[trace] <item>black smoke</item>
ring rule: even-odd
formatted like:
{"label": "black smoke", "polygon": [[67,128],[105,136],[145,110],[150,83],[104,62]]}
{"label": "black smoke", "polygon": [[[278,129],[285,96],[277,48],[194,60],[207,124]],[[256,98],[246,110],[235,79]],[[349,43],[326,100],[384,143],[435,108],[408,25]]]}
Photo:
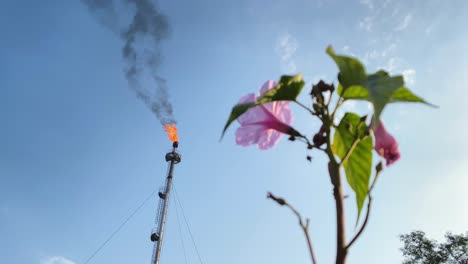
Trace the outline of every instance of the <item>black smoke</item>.
{"label": "black smoke", "polygon": [[[92,14],[100,23],[119,36],[123,42],[122,55],[126,65],[124,70],[125,76],[128,81],[130,87],[145,104],[156,116],[162,125],[169,123],[175,123],[172,105],[169,100],[168,88],[166,80],[159,74],[159,67],[161,63],[161,42],[169,36],[169,23],[167,17],[160,11],[155,3],[150,0],[82,0]],[[142,86],[142,73],[150,74],[155,83],[154,89],[148,89]]]}

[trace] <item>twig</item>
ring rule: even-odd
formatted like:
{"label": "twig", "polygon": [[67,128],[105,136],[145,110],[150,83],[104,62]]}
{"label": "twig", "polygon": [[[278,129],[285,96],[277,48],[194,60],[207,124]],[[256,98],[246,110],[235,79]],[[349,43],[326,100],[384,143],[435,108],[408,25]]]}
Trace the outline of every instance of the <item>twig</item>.
{"label": "twig", "polygon": [[359,237],[361,235],[365,228],[368,222],[369,217],[370,213],[372,198],[372,197],[369,192],[368,197],[368,206],[366,216],[364,221],[361,227],[354,237],[353,238],[346,247],[346,249],[349,249]]}
{"label": "twig", "polygon": [[330,120],[331,118],[332,122],[338,109],[344,101],[343,97],[340,96],[334,110],[331,115],[330,118],[331,116]]}
{"label": "twig", "polygon": [[303,231],[306,238],[311,258],[313,264],[317,264],[316,258],[314,253],[311,239],[308,231],[309,227],[309,219],[306,219],[306,223],[304,225],[303,219],[299,212],[291,205],[284,200],[283,198],[279,198],[275,196],[270,192],[268,192],[267,197],[268,198],[273,200],[277,202],[279,205],[283,206],[287,206],[297,217],[299,221],[299,225],[300,225]]}
{"label": "twig", "polygon": [[299,135],[301,136],[294,137],[290,140],[293,140],[297,138],[300,141],[304,143],[308,146],[308,149],[312,149],[314,148],[321,151],[326,152],[325,149],[323,149],[319,147],[318,147],[311,143],[309,139],[305,136],[303,135]]}
{"label": "twig", "polygon": [[306,227],[302,226],[302,229],[306,238],[308,245],[309,252],[311,256],[312,262],[314,264],[316,264],[316,258],[314,253],[311,239],[308,231],[309,229],[309,219],[306,219]]}
{"label": "twig", "polygon": [[300,140],[301,140],[301,142],[305,143],[309,146],[313,146],[313,144],[309,141],[307,137],[303,135],[302,135],[297,138]]}
{"label": "twig", "polygon": [[326,103],[326,107],[328,110],[328,107],[330,104],[334,93],[332,92],[334,91],[330,91],[330,95],[328,99],[328,102]]}
{"label": "twig", "polygon": [[379,175],[380,175],[380,173],[383,169],[383,164],[381,160],[376,166],[375,168],[376,170],[376,174],[370,188],[369,187],[369,192],[367,193],[371,193],[371,192],[373,189],[375,185]]}
{"label": "twig", "polygon": [[294,102],[298,104],[300,106],[306,110],[311,114],[313,115],[317,115],[317,113],[316,113],[306,106],[298,101],[295,100]]}

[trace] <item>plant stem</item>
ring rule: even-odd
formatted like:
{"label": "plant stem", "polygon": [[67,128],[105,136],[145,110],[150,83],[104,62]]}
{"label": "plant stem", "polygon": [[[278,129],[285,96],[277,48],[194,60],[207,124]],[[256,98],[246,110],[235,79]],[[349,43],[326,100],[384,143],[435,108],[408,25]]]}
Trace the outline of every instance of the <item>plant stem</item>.
{"label": "plant stem", "polygon": [[337,251],[336,264],[345,264],[346,262],[347,251],[346,244],[346,226],[345,222],[344,201],[343,188],[341,182],[341,178],[338,164],[335,163],[331,165],[331,175],[329,175],[335,179],[334,192],[333,190],[335,201],[336,206],[337,236]]}
{"label": "plant stem", "polygon": [[329,162],[328,167],[331,181],[334,187],[333,192],[335,200],[336,212],[336,227],[337,231],[336,258],[336,264],[345,264],[347,255],[346,240],[346,225],[345,221],[344,200],[343,189],[341,181],[340,168],[340,164],[338,164],[335,158],[331,148],[331,128],[333,121],[332,119],[333,113],[332,116],[327,115],[324,125],[326,130],[327,140],[327,146],[326,151],[330,161]]}

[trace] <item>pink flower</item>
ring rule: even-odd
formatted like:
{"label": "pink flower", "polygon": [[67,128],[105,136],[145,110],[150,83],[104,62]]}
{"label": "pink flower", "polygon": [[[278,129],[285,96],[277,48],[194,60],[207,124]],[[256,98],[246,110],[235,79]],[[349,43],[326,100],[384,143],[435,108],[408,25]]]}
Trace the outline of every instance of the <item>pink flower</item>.
{"label": "pink flower", "polygon": [[386,165],[388,166],[392,164],[397,161],[400,157],[400,153],[398,148],[398,144],[395,138],[390,134],[388,132],[385,128],[382,121],[379,121],[378,125],[374,132],[376,142],[374,149],[378,154],[386,159]]}
{"label": "pink flower", "polygon": [[[283,101],[278,101],[270,103],[264,104],[250,109],[236,120],[242,125],[236,130],[236,143],[242,146],[257,144],[260,149],[269,149],[278,143],[282,133],[294,135],[294,132],[298,134],[291,126],[292,120],[292,115],[289,106],[289,102]],[[276,81],[269,80],[260,88],[260,94],[262,94],[276,86]],[[240,99],[239,104],[250,102],[254,102],[258,97],[253,93],[245,96]]]}

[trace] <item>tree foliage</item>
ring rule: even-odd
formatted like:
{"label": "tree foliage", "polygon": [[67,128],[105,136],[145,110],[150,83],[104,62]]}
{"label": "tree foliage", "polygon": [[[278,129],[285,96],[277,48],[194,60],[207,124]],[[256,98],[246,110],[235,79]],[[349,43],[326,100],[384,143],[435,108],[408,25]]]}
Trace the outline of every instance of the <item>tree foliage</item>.
{"label": "tree foliage", "polygon": [[446,241],[440,242],[427,238],[425,233],[421,231],[414,231],[408,234],[402,235],[401,234],[400,239],[404,244],[403,248],[401,248],[404,258],[403,264],[468,264],[468,231],[465,235],[461,234],[459,235],[448,233],[445,236]]}

